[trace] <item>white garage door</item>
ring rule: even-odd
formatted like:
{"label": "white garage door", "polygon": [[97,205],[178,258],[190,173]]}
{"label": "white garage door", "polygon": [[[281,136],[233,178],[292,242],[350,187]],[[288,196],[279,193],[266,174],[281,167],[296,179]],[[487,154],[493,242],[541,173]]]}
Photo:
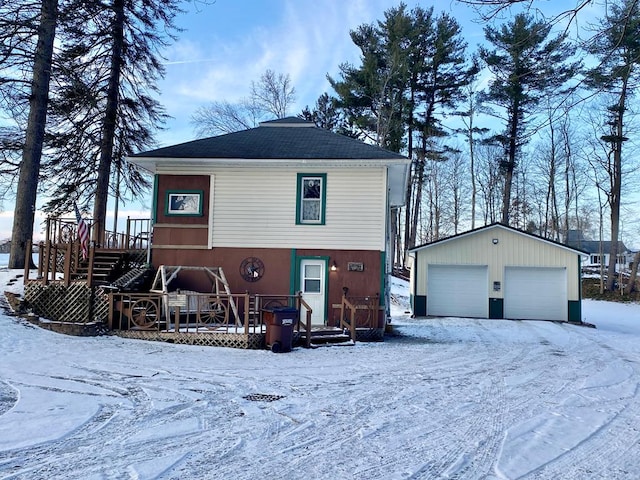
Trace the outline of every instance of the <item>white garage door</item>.
{"label": "white garage door", "polygon": [[532,319],[566,321],[568,312],[566,268],[520,267],[506,267],[504,283],[504,317],[511,319]]}
{"label": "white garage door", "polygon": [[427,314],[435,316],[453,316],[483,318],[488,318],[488,266],[452,265],[428,265],[428,279]]}

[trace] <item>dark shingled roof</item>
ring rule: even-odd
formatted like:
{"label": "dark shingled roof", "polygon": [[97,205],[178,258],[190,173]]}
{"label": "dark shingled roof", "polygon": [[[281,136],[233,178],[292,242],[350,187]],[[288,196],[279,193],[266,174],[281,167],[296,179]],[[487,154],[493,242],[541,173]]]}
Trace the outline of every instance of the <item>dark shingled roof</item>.
{"label": "dark shingled roof", "polygon": [[[582,231],[580,230],[569,230],[567,233],[567,239],[565,243],[569,246],[584,250],[590,253],[598,253],[602,247],[603,253],[607,254],[611,251],[612,241],[608,240],[604,241],[590,240],[586,239]],[[620,254],[629,251],[622,241],[617,244],[618,252]]]}
{"label": "dark shingled roof", "polygon": [[313,123],[294,117],[261,123],[259,127],[229,134],[192,141],[136,154],[131,157],[160,158],[231,158],[254,159],[406,159],[405,156],[341,135],[316,127]]}

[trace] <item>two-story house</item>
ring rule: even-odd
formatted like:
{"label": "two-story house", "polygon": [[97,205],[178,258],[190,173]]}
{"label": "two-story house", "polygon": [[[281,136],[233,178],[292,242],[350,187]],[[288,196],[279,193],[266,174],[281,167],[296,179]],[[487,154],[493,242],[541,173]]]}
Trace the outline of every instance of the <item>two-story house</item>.
{"label": "two-story house", "polygon": [[[403,204],[410,160],[403,156],[317,127],[313,123],[292,117],[262,123],[256,128],[230,134],[197,140],[133,155],[129,160],[155,175],[152,215],[153,230],[152,265],[214,266],[223,268],[231,291],[265,295],[302,293],[304,300],[313,308],[313,324],[332,324],[332,306],[340,301],[344,292],[356,296],[380,295],[380,323],[384,324],[384,310],[388,303],[387,275],[390,270],[389,246],[391,210]],[[194,291],[207,286],[193,284]]]}

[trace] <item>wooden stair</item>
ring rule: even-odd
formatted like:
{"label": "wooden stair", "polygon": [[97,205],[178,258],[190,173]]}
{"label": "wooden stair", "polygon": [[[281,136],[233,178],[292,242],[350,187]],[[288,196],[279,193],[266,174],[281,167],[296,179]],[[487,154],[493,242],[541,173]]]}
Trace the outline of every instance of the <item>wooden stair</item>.
{"label": "wooden stair", "polygon": [[[336,327],[324,327],[320,328],[315,328],[310,331],[310,348],[316,348],[326,346],[352,346],[355,344],[351,339],[349,334]],[[302,341],[306,340],[306,333],[301,332],[301,339]]]}
{"label": "wooden stair", "polygon": [[120,291],[132,292],[141,291],[150,282],[154,272],[150,267],[136,267],[128,271],[111,283],[112,287],[116,288]]}
{"label": "wooden stair", "polygon": [[[125,254],[117,251],[106,251],[102,252],[96,252],[93,262],[93,283],[96,285],[107,285],[120,276],[122,272]],[[86,279],[88,275],[89,264],[88,261],[83,261],[78,266],[73,277],[80,279]]]}

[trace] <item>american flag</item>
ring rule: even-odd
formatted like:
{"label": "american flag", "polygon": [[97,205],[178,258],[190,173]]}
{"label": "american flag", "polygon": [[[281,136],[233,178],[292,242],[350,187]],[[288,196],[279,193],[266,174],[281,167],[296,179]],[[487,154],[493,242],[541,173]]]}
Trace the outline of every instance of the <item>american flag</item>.
{"label": "american flag", "polygon": [[88,250],[89,230],[87,225],[81,215],[76,204],[74,204],[77,226],[78,239],[79,239],[82,249],[83,260],[86,260],[88,255]]}

